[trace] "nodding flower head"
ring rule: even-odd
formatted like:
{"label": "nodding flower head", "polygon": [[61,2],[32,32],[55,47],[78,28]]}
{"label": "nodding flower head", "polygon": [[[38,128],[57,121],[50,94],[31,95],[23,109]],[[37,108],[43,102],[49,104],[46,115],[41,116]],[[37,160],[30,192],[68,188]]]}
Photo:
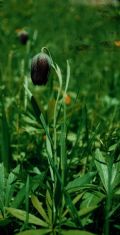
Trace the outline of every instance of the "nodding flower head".
{"label": "nodding flower head", "polygon": [[22,29],[17,29],[17,31],[16,29],[17,35],[19,39],[19,41],[22,43],[20,44],[26,45],[27,42],[29,38],[29,36],[28,32]]}
{"label": "nodding flower head", "polygon": [[44,52],[40,52],[40,53],[33,57],[31,64],[31,78],[34,85],[46,85],[47,81],[48,81],[48,77],[51,67],[51,60],[49,56],[45,53]]}

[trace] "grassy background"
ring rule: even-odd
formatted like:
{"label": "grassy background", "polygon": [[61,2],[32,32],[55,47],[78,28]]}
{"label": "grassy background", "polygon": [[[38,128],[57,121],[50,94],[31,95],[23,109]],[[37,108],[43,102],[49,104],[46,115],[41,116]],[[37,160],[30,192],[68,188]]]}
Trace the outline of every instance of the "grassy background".
{"label": "grassy background", "polygon": [[[9,60],[12,55],[12,68],[13,78],[20,69],[20,62],[26,55],[26,48],[20,44],[16,36],[16,29],[24,28],[28,31],[31,42],[31,47],[29,57],[30,58],[35,54],[39,52],[42,46],[47,46],[50,50],[55,60],[62,68],[64,73],[66,65],[66,59],[69,59],[71,64],[71,80],[70,85],[73,90],[76,86],[83,91],[88,91],[90,96],[96,89],[106,94],[113,93],[113,97],[119,94],[119,91],[115,92],[119,85],[119,47],[115,47],[114,42],[115,40],[119,40],[120,36],[119,23],[119,10],[112,6],[100,7],[97,9],[95,8],[82,6],[68,3],[69,1],[57,3],[53,0],[44,2],[35,0],[34,4],[32,1],[20,1],[19,8],[17,1],[10,1],[1,5],[1,36],[0,40],[1,46],[1,73],[4,73],[3,77],[6,79],[5,73],[6,73],[9,68]],[[36,31],[37,38],[34,44],[33,40],[33,36]],[[27,64],[24,69],[29,73]],[[10,83],[15,82],[12,77]]]}
{"label": "grassy background", "polygon": [[[27,1],[25,2],[21,0],[18,7],[18,1],[11,1],[1,4],[1,11],[0,15],[1,21],[0,54],[1,62],[0,66],[1,70],[1,84],[3,88],[5,85],[5,93],[9,94],[14,100],[14,96],[17,95],[23,83],[22,74],[22,60],[25,60],[25,64],[24,69],[30,83],[30,71],[29,62],[32,57],[39,52],[42,46],[47,46],[50,50],[54,60],[59,64],[62,69],[64,75],[66,71],[66,60],[69,59],[71,67],[70,90],[78,93],[87,104],[94,108],[93,112],[100,115],[106,111],[107,105],[110,106],[113,98],[113,102],[119,102],[119,89],[120,84],[119,77],[120,73],[119,69],[120,53],[120,47],[115,46],[115,41],[119,41],[120,36],[119,15],[119,7],[116,8],[111,5],[96,8],[95,7],[72,4],[68,1],[61,1],[57,4],[54,0],[48,1]],[[21,45],[17,37],[16,30],[20,29],[25,28],[29,34],[29,42],[27,46]]]}

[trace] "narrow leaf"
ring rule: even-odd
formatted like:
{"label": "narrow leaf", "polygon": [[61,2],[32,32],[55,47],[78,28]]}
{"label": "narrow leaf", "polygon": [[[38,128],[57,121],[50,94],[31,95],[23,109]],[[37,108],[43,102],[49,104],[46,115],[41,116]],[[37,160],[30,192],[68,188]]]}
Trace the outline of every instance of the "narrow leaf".
{"label": "narrow leaf", "polygon": [[65,136],[66,138],[65,126],[65,121],[64,119],[64,124],[62,125],[61,126],[61,167],[62,181],[64,187],[66,176],[66,168],[67,164],[66,153],[66,143]]}
{"label": "narrow leaf", "polygon": [[32,194],[31,199],[33,205],[37,210],[46,222],[49,223],[49,219],[45,211],[42,206],[42,204],[34,194],[33,196]]}
{"label": "narrow leaf", "polygon": [[99,206],[97,205],[93,206],[87,208],[83,208],[78,212],[79,216],[84,216],[88,214],[94,210]]}
{"label": "narrow leaf", "polygon": [[37,120],[40,121],[39,117],[40,118],[41,111],[34,97],[32,95],[31,99],[31,103],[35,114]]}
{"label": "narrow leaf", "polygon": [[2,110],[1,125],[0,123],[1,127],[1,154],[2,160],[4,164],[6,172],[10,171],[9,170],[10,163],[11,157],[10,139],[10,135],[9,130],[8,123],[5,110],[4,105],[2,100]]}
{"label": "narrow leaf", "polygon": [[81,189],[81,187],[82,187],[89,183],[94,176],[96,174],[93,172],[89,172],[91,173],[87,173],[86,175],[79,177],[68,183],[67,187],[66,185],[66,190],[70,192],[74,192]]}
{"label": "narrow leaf", "polygon": [[[72,201],[72,203],[75,205],[79,200],[80,202],[81,197],[82,199],[83,193],[80,194],[78,194]],[[69,209],[66,209],[63,214],[63,217],[66,216],[66,215],[69,211]]]}
{"label": "narrow leaf", "polygon": [[96,161],[95,159],[95,164],[99,175],[104,187],[107,193],[108,189],[108,169],[107,165],[104,164],[104,160],[105,161],[103,156],[100,150],[98,148],[95,153]]}
{"label": "narrow leaf", "polygon": [[14,199],[12,203],[11,204],[12,207],[14,207],[18,208],[22,202],[25,196],[25,185],[24,185],[17,194]]}
{"label": "narrow leaf", "polygon": [[64,194],[67,207],[68,207],[69,211],[71,214],[75,223],[77,226],[81,226],[81,222],[79,217],[78,212],[76,208],[71,199],[70,195],[66,192]]}
{"label": "narrow leaf", "polygon": [[55,99],[50,99],[48,103],[48,107],[47,112],[48,121],[50,124],[53,119],[54,115],[55,101],[56,103]]}
{"label": "narrow leaf", "polygon": [[18,175],[20,168],[19,164],[15,169],[11,172],[10,173],[8,176],[6,183],[5,196],[5,207],[7,207],[8,206],[14,192],[15,188],[15,184],[14,183],[17,177],[16,176],[17,173]]}
{"label": "narrow leaf", "polygon": [[86,231],[78,230],[66,230],[68,231],[64,230],[63,230],[61,234],[62,235],[96,235],[94,234]]}
{"label": "narrow leaf", "polygon": [[47,234],[52,231],[49,229],[40,229],[38,230],[28,230],[15,234],[18,235],[42,235]]}
{"label": "narrow leaf", "polygon": [[68,59],[67,62],[67,75],[65,89],[65,95],[66,93],[68,88],[70,77],[70,67]]}
{"label": "narrow leaf", "polygon": [[46,202],[48,214],[49,220],[52,224],[52,200],[49,192],[47,189],[46,196]]}
{"label": "narrow leaf", "polygon": [[0,208],[3,214],[4,214],[4,207],[5,199],[4,201],[5,191],[5,177],[4,166],[2,162],[0,165]]}
{"label": "narrow leaf", "polygon": [[26,216],[25,225],[27,226],[29,219],[29,186],[30,182],[29,175],[27,175],[26,185],[25,190],[26,194],[25,198],[25,202]]}
{"label": "narrow leaf", "polygon": [[[25,222],[26,220],[26,211],[24,211],[22,210],[9,207],[7,207],[6,210],[13,216],[19,219],[20,220]],[[44,227],[48,227],[48,224],[42,220],[35,216],[29,213],[29,217],[28,222],[29,223],[37,225]]]}

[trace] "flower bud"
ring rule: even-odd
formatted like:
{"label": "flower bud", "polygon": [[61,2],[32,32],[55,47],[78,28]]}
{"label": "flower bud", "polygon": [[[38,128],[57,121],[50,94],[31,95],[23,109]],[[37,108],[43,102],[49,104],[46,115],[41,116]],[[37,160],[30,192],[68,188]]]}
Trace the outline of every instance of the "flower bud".
{"label": "flower bud", "polygon": [[28,32],[24,30],[20,29],[19,29],[17,30],[16,30],[18,37],[21,43],[21,44],[26,45],[27,42],[29,38]]}
{"label": "flower bud", "polygon": [[66,105],[70,105],[71,103],[71,98],[68,94],[67,96],[66,94],[65,99],[64,101]]}
{"label": "flower bud", "polygon": [[48,77],[50,70],[51,66],[51,62],[50,58],[46,53],[42,52],[33,57],[31,65],[31,78],[34,85],[46,85],[47,81],[48,81]]}

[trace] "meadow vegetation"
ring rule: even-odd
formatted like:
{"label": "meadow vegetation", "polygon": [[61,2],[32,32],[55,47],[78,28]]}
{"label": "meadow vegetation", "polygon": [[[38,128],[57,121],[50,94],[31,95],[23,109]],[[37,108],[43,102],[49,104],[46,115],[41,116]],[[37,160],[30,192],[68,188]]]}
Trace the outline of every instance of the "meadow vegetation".
{"label": "meadow vegetation", "polygon": [[[0,115],[0,234],[5,235],[11,234],[22,235],[41,235],[45,234],[54,235],[120,235],[120,113],[120,23],[120,5],[93,6],[76,4],[72,1],[38,0],[30,0],[24,1],[10,0],[8,1],[0,1]],[[33,84],[31,77],[31,62],[33,57],[42,51],[49,57],[51,62],[48,80],[40,82],[38,86]]]}

